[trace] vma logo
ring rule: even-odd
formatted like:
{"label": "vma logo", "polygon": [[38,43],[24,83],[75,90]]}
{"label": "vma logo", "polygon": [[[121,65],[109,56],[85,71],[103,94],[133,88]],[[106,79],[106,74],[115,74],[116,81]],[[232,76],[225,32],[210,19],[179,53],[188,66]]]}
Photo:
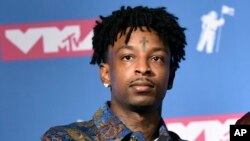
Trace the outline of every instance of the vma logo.
{"label": "vma logo", "polygon": [[92,30],[96,20],[82,20],[80,21],[71,21],[55,23],[44,23],[32,24],[12,25],[0,26],[0,38],[2,53],[2,60],[6,61],[17,60],[33,59],[40,58],[52,58],[57,57],[76,56],[87,55],[91,54],[92,50],[92,45],[91,41],[93,34]]}
{"label": "vma logo", "polygon": [[[231,134],[230,125],[234,125],[237,119],[238,119],[243,115],[241,114],[234,114],[230,115],[221,115],[209,116],[199,117],[183,118],[167,119],[165,120],[167,125],[168,129],[177,133],[183,139],[193,141],[229,141]],[[241,130],[241,134],[243,134],[242,132]]]}
{"label": "vma logo", "polygon": [[[202,24],[201,26],[202,32],[201,30],[200,38],[197,45],[197,51],[201,52],[204,51],[208,54],[210,54],[214,52],[214,51],[218,53],[219,51],[220,41],[222,30],[223,25],[225,24],[225,20],[224,15],[234,16],[235,10],[234,8],[224,5],[223,5],[221,9],[220,18],[217,12],[213,10],[206,14],[201,17]],[[216,40],[216,44],[215,42]]]}

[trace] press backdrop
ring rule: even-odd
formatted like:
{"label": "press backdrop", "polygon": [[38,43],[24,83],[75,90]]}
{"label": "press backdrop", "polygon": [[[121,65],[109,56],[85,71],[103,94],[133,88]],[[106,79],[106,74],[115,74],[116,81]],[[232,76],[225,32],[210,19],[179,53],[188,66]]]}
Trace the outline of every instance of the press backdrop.
{"label": "press backdrop", "polygon": [[90,65],[92,28],[99,15],[108,15],[114,10],[123,5],[128,6],[142,5],[152,7],[164,6],[170,12],[179,17],[179,23],[187,28],[186,33],[188,44],[186,48],[186,61],[182,62],[176,76],[173,89],[168,92],[164,102],[162,114],[165,119],[169,129],[178,133],[182,138],[197,141],[226,141],[229,137],[229,125],[234,124],[235,120],[250,109],[250,89],[249,85],[250,79],[250,54],[249,42],[250,24],[249,9],[250,1],[216,0],[160,0],[154,1],[146,0],[136,1],[128,0],[124,1],[118,0],[114,1],[110,0],[103,1],[93,0],[89,1],[83,0],[0,0],[0,115],[0,141],[32,141],[39,140],[43,133],[51,126],[67,124],[72,122],[90,119],[94,112],[110,98],[109,90],[103,87],[99,80],[98,67]]}

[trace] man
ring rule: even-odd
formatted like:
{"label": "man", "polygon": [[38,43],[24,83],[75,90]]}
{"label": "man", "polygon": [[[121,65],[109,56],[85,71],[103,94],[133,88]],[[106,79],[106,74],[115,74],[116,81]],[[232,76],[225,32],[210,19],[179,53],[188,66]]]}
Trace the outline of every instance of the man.
{"label": "man", "polygon": [[249,112],[245,114],[240,118],[236,121],[236,125],[250,125],[250,112]]}
{"label": "man", "polygon": [[168,131],[161,116],[162,103],[167,90],[172,88],[175,72],[179,66],[179,62],[184,59],[185,53],[184,48],[186,44],[184,28],[180,27],[175,16],[167,12],[164,7],[158,8],[151,8],[139,6],[133,8],[129,7],[122,7],[118,10],[113,12],[110,16],[104,17],[101,16],[94,28],[94,35],[92,39],[94,53],[92,57],[91,64],[98,64],[100,69],[100,76],[104,86],[110,88],[111,96],[111,101],[107,102],[105,106],[97,111],[92,120],[85,122],[79,122],[64,126],[53,127],[46,132],[43,137],[43,141],[58,141],[65,140],[69,141],[92,140],[102,141],[106,140],[111,141],[147,141],[162,140],[166,141],[181,140],[178,135],[173,132]]}

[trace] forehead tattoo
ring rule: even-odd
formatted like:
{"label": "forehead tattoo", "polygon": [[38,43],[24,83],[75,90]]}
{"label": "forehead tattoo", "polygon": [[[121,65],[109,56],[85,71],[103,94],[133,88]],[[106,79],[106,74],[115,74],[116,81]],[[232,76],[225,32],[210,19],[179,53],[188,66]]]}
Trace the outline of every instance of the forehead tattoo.
{"label": "forehead tattoo", "polygon": [[140,42],[142,45],[144,51],[145,51],[146,45],[146,43],[150,42],[145,38],[147,37],[142,37],[142,38]]}

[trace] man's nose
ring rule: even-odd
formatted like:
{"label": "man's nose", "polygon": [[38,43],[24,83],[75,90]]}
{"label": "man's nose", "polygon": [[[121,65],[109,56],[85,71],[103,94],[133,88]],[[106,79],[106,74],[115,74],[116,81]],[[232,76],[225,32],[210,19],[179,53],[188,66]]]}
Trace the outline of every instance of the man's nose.
{"label": "man's nose", "polygon": [[136,64],[135,73],[137,74],[146,75],[150,75],[152,72],[149,62],[145,59],[140,59]]}

